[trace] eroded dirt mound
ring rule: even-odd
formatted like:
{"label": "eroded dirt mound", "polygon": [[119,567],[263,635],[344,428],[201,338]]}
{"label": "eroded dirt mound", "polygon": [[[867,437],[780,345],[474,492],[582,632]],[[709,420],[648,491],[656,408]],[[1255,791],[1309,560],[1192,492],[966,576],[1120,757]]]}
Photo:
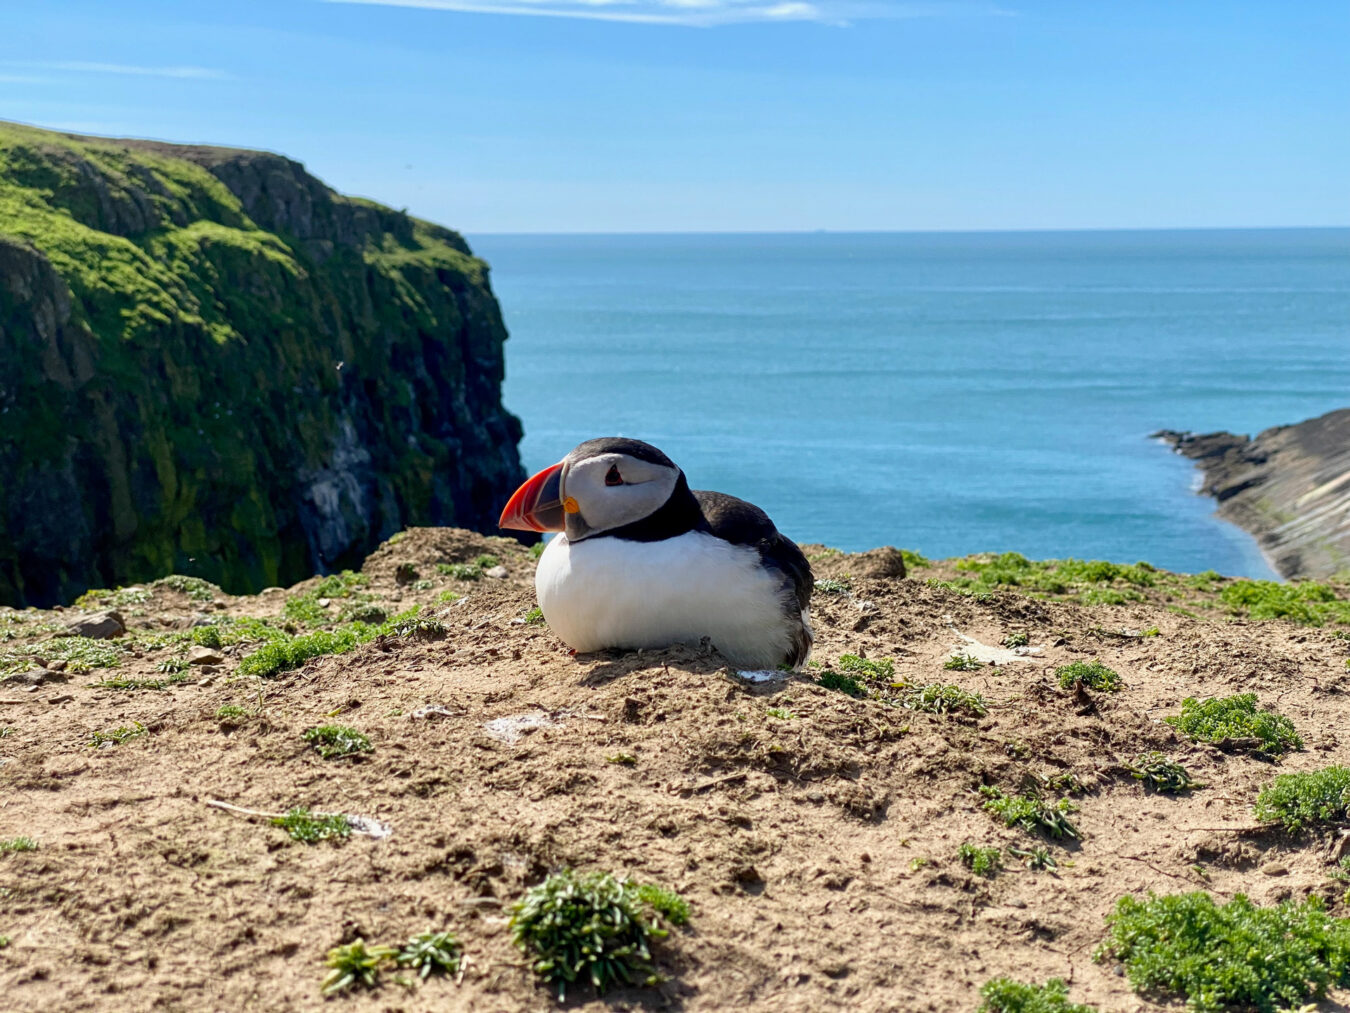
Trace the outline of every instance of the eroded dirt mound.
{"label": "eroded dirt mound", "polygon": [[[691,922],[657,947],[662,986],[573,999],[582,1008],[971,1011],[987,978],[1068,979],[1074,1000],[1109,1010],[1161,1009],[1134,995],[1112,965],[1092,962],[1107,913],[1121,894],[1209,889],[1221,899],[1243,891],[1261,903],[1318,893],[1340,917],[1350,913],[1319,842],[1255,826],[1250,803],[1277,773],[1350,763],[1350,642],[1309,626],[1181,615],[1159,600],[1092,606],[1002,592],[971,594],[925,580],[965,571],[910,565],[910,577],[864,577],[857,557],[815,553],[818,576],[839,581],[814,601],[817,668],[757,684],[738,678],[715,653],[694,649],[574,656],[533,615],[533,556],[512,541],[420,528],[379,549],[360,578],[315,580],[252,598],[232,598],[187,580],[93,596],[86,611],[0,613],[0,675],[50,675],[0,684],[0,840],[30,836],[38,848],[0,856],[0,995],[11,1010],[320,1008],[324,953],[355,938],[396,943],[430,928],[456,931],[468,961],[461,980],[434,979],[327,1000],[354,1009],[544,1009],[554,1005],[508,937],[509,905],[558,867],[610,870],[677,889],[693,906]],[[1292,719],[1307,748],[1276,763],[1185,741],[1161,718],[1178,712],[1183,697],[1251,692]],[[252,616],[300,634],[373,609],[390,617],[417,606],[441,624],[383,636],[266,678],[239,676],[239,662],[258,648],[240,619]],[[816,683],[845,653],[894,664],[893,686],[951,682],[987,698],[988,715],[920,713]],[[1012,792],[1068,773],[1086,790],[1072,796],[1082,843],[1040,841],[984,812],[981,785]],[[300,806],[381,820],[393,834],[305,846],[262,819],[208,805],[210,799],[269,814]],[[1205,787],[1176,797],[1146,794],[1121,765],[1154,748],[1180,760]],[[964,843],[1045,851],[1058,868],[1033,871],[1007,855],[998,877],[975,876],[956,856]],[[373,752],[324,761],[302,736],[321,724],[350,725],[369,736]],[[130,630],[123,638],[79,643],[52,633],[97,608],[117,608]],[[1056,667],[1095,658],[1121,674],[1117,694],[1060,688]],[[984,661],[968,671],[943,668],[954,653]]]}

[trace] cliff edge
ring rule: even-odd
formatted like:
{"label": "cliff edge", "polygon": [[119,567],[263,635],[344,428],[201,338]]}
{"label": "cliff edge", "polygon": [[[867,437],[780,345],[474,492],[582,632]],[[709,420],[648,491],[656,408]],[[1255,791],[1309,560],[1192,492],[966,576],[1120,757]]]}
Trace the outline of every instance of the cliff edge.
{"label": "cliff edge", "polygon": [[1224,432],[1199,435],[1168,430],[1154,434],[1197,463],[1205,474],[1201,492],[1218,500],[1218,515],[1254,534],[1275,569],[1286,578],[1317,578],[1350,571],[1350,409],[1342,409],[1301,423],[1268,429],[1254,438]]}
{"label": "cliff edge", "polygon": [[500,403],[506,331],[483,264],[457,233],[370,202],[337,194],[290,159],[266,152],[81,137],[0,122],[0,488],[0,603],[51,606],[92,587],[134,582],[175,572],[202,577],[240,594],[358,562],[383,539],[410,524],[450,524],[482,530],[495,526],[495,508],[523,477],[517,448],[522,426]]}

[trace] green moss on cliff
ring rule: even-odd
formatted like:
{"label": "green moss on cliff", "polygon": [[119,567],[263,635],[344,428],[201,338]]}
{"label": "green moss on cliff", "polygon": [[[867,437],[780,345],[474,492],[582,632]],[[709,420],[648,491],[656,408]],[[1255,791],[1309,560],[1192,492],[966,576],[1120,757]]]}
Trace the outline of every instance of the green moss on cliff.
{"label": "green moss on cliff", "polygon": [[485,269],[457,234],[369,202],[334,194],[295,163],[267,153],[81,138],[0,123],[0,413],[16,439],[0,448],[0,602],[51,604],[93,586],[134,582],[176,571],[202,575],[238,593],[355,563],[381,539],[411,523],[491,527],[493,507],[523,477],[518,460],[519,423],[500,406],[504,329]]}

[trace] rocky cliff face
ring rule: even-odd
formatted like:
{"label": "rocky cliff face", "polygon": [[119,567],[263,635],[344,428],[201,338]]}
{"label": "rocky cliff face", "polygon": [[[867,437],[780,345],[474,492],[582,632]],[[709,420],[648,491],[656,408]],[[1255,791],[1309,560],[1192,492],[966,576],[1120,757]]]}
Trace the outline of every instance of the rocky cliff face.
{"label": "rocky cliff face", "polygon": [[1172,444],[1178,452],[1196,461],[1204,471],[1203,492],[1219,501],[1218,514],[1254,534],[1279,574],[1289,578],[1317,578],[1350,571],[1350,409],[1343,409],[1298,424],[1273,428],[1252,437],[1227,433],[1197,434],[1164,431],[1154,434]]}
{"label": "rocky cliff face", "polygon": [[110,586],[178,572],[199,575],[241,594],[357,562],[385,537],[411,523],[493,529],[500,503],[523,477],[517,450],[522,427],[500,404],[505,329],[483,265],[456,233],[374,204],[336,194],[294,162],[269,153],[82,138],[0,123],[0,603],[51,605],[93,586]]}

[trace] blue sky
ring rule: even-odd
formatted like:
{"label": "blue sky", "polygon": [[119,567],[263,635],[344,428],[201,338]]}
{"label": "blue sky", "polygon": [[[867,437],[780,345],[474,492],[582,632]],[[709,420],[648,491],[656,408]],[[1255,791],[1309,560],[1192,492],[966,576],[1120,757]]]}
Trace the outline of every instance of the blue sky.
{"label": "blue sky", "polygon": [[0,117],[75,131],[268,148],[294,156],[339,190],[362,194],[466,231],[859,230],[1348,225],[1350,211],[1350,3],[1338,2],[883,2],[879,0],[294,0],[53,2],[7,5],[0,41]]}

